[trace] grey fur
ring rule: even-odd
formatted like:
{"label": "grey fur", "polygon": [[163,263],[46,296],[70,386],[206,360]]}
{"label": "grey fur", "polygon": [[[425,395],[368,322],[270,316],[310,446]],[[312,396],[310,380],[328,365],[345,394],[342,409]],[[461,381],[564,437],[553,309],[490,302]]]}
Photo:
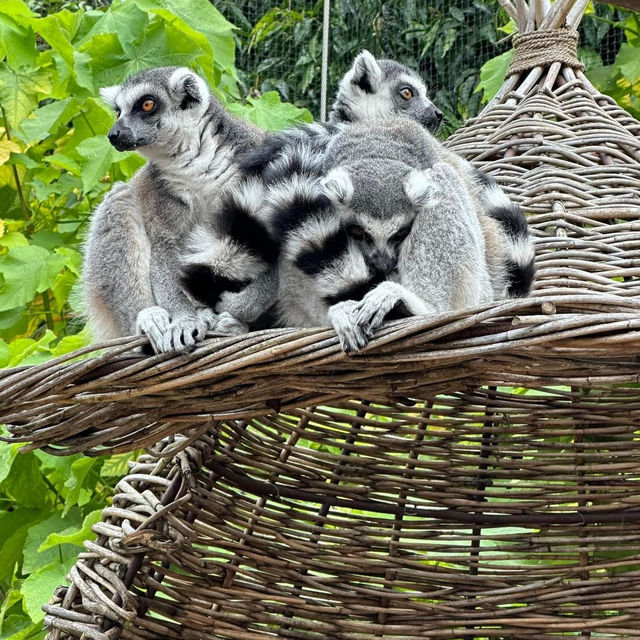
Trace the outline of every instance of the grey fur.
{"label": "grey fur", "polygon": [[[367,120],[378,120],[401,116],[414,119],[431,131],[436,131],[442,118],[442,113],[429,99],[426,85],[421,77],[414,71],[396,61],[385,59],[375,59],[368,51],[364,50],[355,59],[351,68],[340,81],[338,91],[330,112],[330,122],[355,122]],[[408,88],[413,95],[409,98],[404,98],[401,92]]]}
{"label": "grey fur", "polygon": [[[350,121],[386,119],[401,114],[414,119],[433,130],[438,127],[442,114],[429,99],[424,81],[407,67],[391,60],[377,60],[367,51],[363,51],[354,61],[351,68],[341,80],[336,99],[331,111],[331,124],[316,123],[268,136],[261,148],[250,150],[241,161],[246,174],[258,174],[269,190],[264,201],[256,191],[255,185],[239,185],[236,193],[228,198],[243,201],[246,213],[263,222],[275,240],[279,242],[281,232],[270,226],[269,220],[273,215],[268,193],[277,201],[287,197],[287,192],[295,191],[297,181],[312,176],[321,176],[323,172],[326,148],[336,134]],[[255,281],[238,293],[225,293],[216,305],[217,311],[227,311],[244,323],[253,322],[260,307],[269,304],[276,291],[270,296],[266,287],[275,281],[273,266],[253,260],[248,248],[243,259],[238,243],[229,237],[228,230],[211,226],[197,230],[193,249],[184,257],[185,267],[208,268],[214,280],[220,277],[239,279],[244,276]],[[410,87],[414,95],[408,100],[399,95],[403,87]],[[194,291],[187,277],[184,283],[190,291]],[[361,88],[364,83],[367,87],[367,92]],[[208,244],[209,250],[202,248]]]}
{"label": "grey fur", "polygon": [[[308,125],[266,137],[265,144],[241,157],[242,168],[251,175],[258,175],[265,184],[265,197],[252,202],[239,191],[237,196],[245,199],[247,215],[258,220],[278,243],[287,235],[292,221],[284,221],[279,213],[288,209],[302,211],[300,205],[290,206],[305,196],[312,198],[316,182],[335,159],[330,157],[339,151],[332,141],[345,135],[354,122],[383,121],[403,115],[433,129],[439,122],[438,112],[428,98],[425,84],[417,74],[399,63],[389,60],[376,60],[366,51],[362,51],[342,80],[332,110],[330,123]],[[445,154],[480,205],[477,210],[486,245],[487,261],[495,297],[502,298],[512,295],[510,287],[514,264],[524,274],[532,275],[533,249],[524,214],[512,204],[495,182],[485,178],[478,180],[479,173],[468,162],[446,151],[434,140],[440,154]],[[270,298],[264,284],[273,281],[273,265],[251,259],[252,251],[243,246],[227,237],[224,242],[211,238],[212,252],[187,257],[187,262],[194,262],[210,268],[217,278],[232,269],[238,279],[240,271],[251,284],[238,293],[224,294],[216,309],[228,311],[246,323],[252,322],[261,306],[268,305]],[[286,310],[280,301],[280,323],[296,324],[309,321],[309,316],[316,318],[315,325],[325,314],[323,309],[303,304],[299,312],[293,312],[294,304]],[[518,235],[509,234],[497,214],[507,207],[519,223]],[[394,210],[394,204],[387,202],[376,192],[377,201],[369,204],[381,212]],[[354,156],[366,157],[370,142],[365,133]],[[406,100],[399,95],[399,89],[410,85],[416,97]],[[413,154],[412,140],[404,140],[402,154],[407,159]],[[220,256],[227,254],[230,241],[234,246],[233,262],[220,261]],[[531,282],[524,280],[517,295],[527,295]],[[360,180],[366,180],[368,168],[360,166]],[[293,278],[302,286],[306,278],[294,273]],[[293,243],[299,233],[299,228],[290,239]],[[397,183],[390,192],[399,193]],[[290,274],[282,273],[278,277],[287,279]],[[391,167],[386,175],[395,175]],[[357,264],[350,267],[357,271]]]}
{"label": "grey fur", "polygon": [[[143,71],[129,78],[122,86],[105,89],[100,93],[120,114],[109,139],[119,148],[134,148],[148,159],[148,163],[138,171],[128,183],[116,183],[93,214],[86,242],[83,275],[87,316],[94,338],[100,340],[139,333],[147,333],[155,352],[185,349],[204,337],[206,329],[214,327],[217,320],[212,312],[197,305],[183,292],[179,282],[182,254],[186,251],[190,235],[196,225],[215,217],[222,191],[240,179],[236,155],[259,142],[264,134],[253,126],[229,114],[211,94],[203,80],[186,68],[164,67]],[[140,110],[140,98],[152,96],[158,106],[147,116]]]}
{"label": "grey fur", "polygon": [[[279,267],[279,303],[281,322],[299,327],[332,322],[346,351],[357,351],[366,344],[372,332],[400,302],[410,314],[437,312],[469,307],[495,298],[486,263],[484,239],[480,223],[480,203],[475,192],[473,177],[464,173],[465,164],[413,120],[399,118],[382,122],[361,123],[347,128],[334,139],[327,149],[327,175],[322,181],[309,184],[309,189],[323,189],[333,205],[307,217],[285,237]],[[309,267],[309,258],[317,250],[334,256]],[[340,229],[349,236],[346,242],[340,237]],[[359,229],[355,238],[349,230],[355,226]],[[346,298],[334,304],[331,300]]]}

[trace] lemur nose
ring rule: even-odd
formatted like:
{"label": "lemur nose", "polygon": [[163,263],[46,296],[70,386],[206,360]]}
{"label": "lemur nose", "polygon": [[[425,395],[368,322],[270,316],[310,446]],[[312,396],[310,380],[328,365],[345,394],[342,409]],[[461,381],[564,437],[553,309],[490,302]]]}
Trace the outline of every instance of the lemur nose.
{"label": "lemur nose", "polygon": [[113,129],[108,132],[108,138],[111,144],[114,144],[117,140],[119,136],[120,132],[118,130],[114,131]]}
{"label": "lemur nose", "polygon": [[440,122],[441,122],[443,118],[444,115],[442,111],[437,108],[435,110],[435,115],[439,123]]}

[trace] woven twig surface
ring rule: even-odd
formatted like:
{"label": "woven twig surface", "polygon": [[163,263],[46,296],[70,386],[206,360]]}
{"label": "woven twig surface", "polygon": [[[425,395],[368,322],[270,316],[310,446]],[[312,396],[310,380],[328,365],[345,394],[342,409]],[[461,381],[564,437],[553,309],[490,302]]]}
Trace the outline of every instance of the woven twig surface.
{"label": "woven twig surface", "polygon": [[[356,400],[338,410],[326,407],[293,410],[272,419],[220,422],[179,455],[161,459],[145,455],[121,484],[96,531],[99,535],[70,574],[74,584],[46,609],[53,639],[81,636],[107,640],[110,620],[126,638],[246,638],[355,639],[380,637],[407,640],[474,637],[552,639],[555,632],[592,631],[595,637],[640,637],[640,543],[639,462],[640,390],[623,387],[608,391],[539,389],[526,395],[494,389],[438,396],[424,406],[380,407]],[[179,444],[169,440],[156,450],[157,455]]]}
{"label": "woven twig surface", "polygon": [[[537,245],[538,276],[534,298],[442,315],[387,324],[361,356],[342,355],[331,329],[276,330],[205,342],[191,354],[142,360],[132,350],[145,339],[118,341],[89,361],[62,359],[47,365],[6,373],[0,380],[0,419],[9,423],[11,438],[54,453],[123,451],[161,441],[131,471],[95,530],[98,536],[70,573],[71,582],[46,609],[50,640],[75,638],[145,640],[161,638],[263,640],[275,637],[304,640],[549,639],[561,637],[640,638],[640,264],[640,124],[593,88],[575,66],[545,61],[525,73],[512,75],[486,111],[449,139],[448,145],[494,176],[528,212]],[[500,0],[524,32],[576,27],[587,0],[525,3]]]}
{"label": "woven twig surface", "polygon": [[126,451],[155,443],[167,433],[201,431],[214,420],[265,416],[294,407],[327,404],[337,406],[366,392],[367,399],[383,404],[401,398],[420,399],[442,392],[487,385],[597,385],[634,382],[638,376],[640,343],[640,300],[613,296],[577,296],[535,298],[490,305],[479,311],[418,318],[388,324],[362,355],[349,357],[342,353],[333,330],[267,331],[240,337],[208,341],[186,356],[167,355],[148,359],[122,355],[142,340],[127,341],[124,346],[109,349],[93,359],[67,364],[68,356],[40,366],[24,369],[0,380],[1,420],[11,425],[12,441],[27,441],[51,453],[66,454],[82,451],[92,454]]}

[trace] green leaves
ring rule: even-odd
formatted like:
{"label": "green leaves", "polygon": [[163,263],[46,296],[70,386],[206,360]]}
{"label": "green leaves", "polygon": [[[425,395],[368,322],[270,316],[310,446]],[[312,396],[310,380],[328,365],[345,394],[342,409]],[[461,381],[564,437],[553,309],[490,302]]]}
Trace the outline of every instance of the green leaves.
{"label": "green leaves", "polygon": [[35,37],[30,23],[33,14],[24,3],[19,0],[4,0],[0,5],[0,60],[6,57],[6,62],[10,68],[16,69],[21,66],[34,64],[37,56],[37,51],[35,45]]}
{"label": "green leaves", "polygon": [[20,640],[22,633],[33,633],[42,620],[41,605],[48,601],[57,586],[65,583],[65,577],[73,564],[84,541],[94,537],[90,527],[98,521],[107,499],[113,493],[114,473],[121,474],[124,470],[122,465],[136,455],[114,456],[111,470],[103,471],[105,459],[87,458],[78,455],[60,458],[37,452],[18,454],[19,445],[0,444],[0,504],[6,511],[0,510],[0,591],[5,596],[0,611],[0,639]]}
{"label": "green leaves", "polygon": [[483,92],[482,102],[489,102],[498,92],[504,81],[507,70],[513,59],[513,49],[488,61],[482,66],[480,74],[480,81],[476,90]]}
{"label": "green leaves", "polygon": [[640,18],[633,14],[622,25],[627,36],[627,42],[621,45],[615,60],[611,65],[603,65],[599,55],[597,62],[589,64],[585,72],[590,81],[601,91],[614,98],[622,107],[626,109],[636,118],[640,118]]}
{"label": "green leaves", "polygon": [[50,80],[46,70],[39,68],[23,69],[16,71],[5,65],[4,69],[0,67],[0,105],[5,119],[11,131],[17,127],[27,115],[31,113],[38,105],[38,99],[47,96],[51,89]]}
{"label": "green leaves", "polygon": [[11,309],[30,302],[37,293],[41,293],[49,289],[54,282],[58,274],[65,265],[64,257],[40,247],[31,245],[23,247],[12,247],[0,260],[0,273],[3,277],[3,283],[0,289],[0,311]]}
{"label": "green leaves", "polygon": [[248,97],[247,105],[237,104],[229,104],[229,109],[234,113],[254,123],[262,129],[279,130],[296,123],[312,122],[313,117],[307,109],[300,109],[288,103],[282,103],[279,96],[275,91],[264,93],[260,98]]}
{"label": "green leaves", "polygon": [[85,139],[77,145],[76,150],[83,160],[82,180],[82,184],[84,192],[89,192],[107,172],[110,165],[117,160],[119,155],[104,135],[100,135]]}

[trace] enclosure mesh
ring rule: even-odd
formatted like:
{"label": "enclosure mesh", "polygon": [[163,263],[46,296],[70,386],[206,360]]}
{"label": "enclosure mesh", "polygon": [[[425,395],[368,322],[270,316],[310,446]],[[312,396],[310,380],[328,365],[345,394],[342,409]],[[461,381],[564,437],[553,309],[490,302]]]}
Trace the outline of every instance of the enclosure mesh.
{"label": "enclosure mesh", "polygon": [[[469,117],[476,116],[482,107],[480,94],[475,91],[480,78],[480,69],[486,61],[510,49],[508,35],[498,29],[508,23],[496,0],[434,0],[427,2],[411,0],[331,0],[331,18],[328,99],[330,105],[339,79],[359,51],[366,48],[379,57],[392,57],[418,70],[427,82],[434,100],[446,115],[445,134],[455,130]],[[311,110],[316,119],[320,113],[322,1],[286,0],[213,0],[214,5],[237,27],[237,61],[245,91],[263,91],[275,89],[286,99]],[[624,30],[606,23],[613,17],[619,17],[611,6],[597,5],[596,10],[603,19],[598,21],[587,15],[581,28],[581,47],[598,40],[597,51],[605,65],[613,61],[624,39]]]}

